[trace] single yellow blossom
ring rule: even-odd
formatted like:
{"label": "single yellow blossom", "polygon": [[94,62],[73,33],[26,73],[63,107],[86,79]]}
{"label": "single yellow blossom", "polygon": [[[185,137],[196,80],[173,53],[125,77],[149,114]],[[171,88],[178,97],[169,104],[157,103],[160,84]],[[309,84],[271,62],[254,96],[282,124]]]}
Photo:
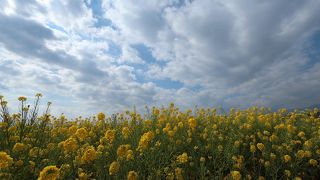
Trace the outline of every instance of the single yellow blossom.
{"label": "single yellow blossom", "polygon": [[81,141],[85,140],[86,137],[87,139],[88,134],[87,130],[84,128],[81,128],[77,129],[77,130],[75,134],[79,139]]}
{"label": "single yellow blossom", "polygon": [[13,148],[14,153],[15,152],[19,152],[25,150],[25,145],[22,143],[16,143]]}
{"label": "single yellow blossom", "polygon": [[240,180],[241,178],[241,173],[238,171],[231,171],[230,175],[231,173],[231,178],[234,180]]}
{"label": "single yellow blossom", "polygon": [[287,155],[283,155],[285,156],[283,158],[286,163],[290,161],[291,161],[291,156]]}
{"label": "single yellow blossom", "polygon": [[97,118],[99,121],[103,121],[105,118],[105,114],[103,112],[99,112],[101,113],[98,113]]}
{"label": "single yellow blossom", "polygon": [[55,166],[48,166],[44,168],[40,173],[38,180],[56,180],[59,174],[59,169]]}
{"label": "single yellow blossom", "polygon": [[188,121],[189,125],[190,128],[194,130],[196,128],[197,124],[196,120],[194,118],[190,118]]}
{"label": "single yellow blossom", "polygon": [[310,159],[309,162],[309,164],[313,166],[317,166],[318,162],[318,161],[314,159]]}
{"label": "single yellow blossom", "polygon": [[109,168],[109,175],[114,175],[118,172],[120,168],[120,164],[116,161],[115,161],[113,162],[112,162]]}
{"label": "single yellow blossom", "polygon": [[130,180],[137,180],[138,178],[138,173],[134,171],[130,171],[129,170],[127,179]]}
{"label": "single yellow blossom", "polygon": [[0,169],[6,168],[10,166],[13,162],[13,158],[9,157],[11,156],[9,155],[5,152],[1,151],[0,154]]}
{"label": "single yellow blossom", "polygon": [[97,154],[96,156],[96,152],[94,148],[94,147],[91,146],[87,148],[84,153],[81,159],[83,164],[85,164],[93,162],[96,158]]}
{"label": "single yellow blossom", "polygon": [[107,130],[105,134],[105,136],[109,142],[110,143],[112,143],[114,141],[116,133],[116,130]]}
{"label": "single yellow blossom", "polygon": [[187,153],[184,153],[180,155],[177,157],[177,162],[182,163],[187,163],[188,161],[188,157]]}
{"label": "single yellow blossom", "polygon": [[262,152],[264,149],[265,148],[263,143],[258,143],[257,146],[258,149]]}
{"label": "single yellow blossom", "polygon": [[76,139],[72,138],[69,138],[63,142],[63,147],[64,151],[67,155],[67,153],[72,153],[76,151],[78,147],[78,145]]}

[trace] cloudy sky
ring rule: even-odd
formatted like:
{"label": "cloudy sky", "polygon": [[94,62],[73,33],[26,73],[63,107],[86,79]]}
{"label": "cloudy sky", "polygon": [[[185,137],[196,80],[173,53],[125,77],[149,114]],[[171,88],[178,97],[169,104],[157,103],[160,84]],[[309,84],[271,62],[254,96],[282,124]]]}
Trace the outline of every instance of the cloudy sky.
{"label": "cloudy sky", "polygon": [[192,108],[196,105],[204,107],[221,106],[225,108],[234,107],[243,108],[254,105],[262,105],[274,108],[285,107],[303,107],[320,103],[320,0],[274,0],[264,1],[246,0],[242,1],[234,0],[134,0],[130,1],[116,0],[0,0],[0,94],[4,95],[14,109],[18,96],[24,95],[31,98],[38,92],[44,93],[43,104],[47,101],[53,101],[52,111],[57,114],[63,112],[69,116],[82,115],[90,115],[102,111],[108,114],[129,109],[136,105],[137,109],[143,109],[145,105],[166,105],[171,101],[183,108]]}

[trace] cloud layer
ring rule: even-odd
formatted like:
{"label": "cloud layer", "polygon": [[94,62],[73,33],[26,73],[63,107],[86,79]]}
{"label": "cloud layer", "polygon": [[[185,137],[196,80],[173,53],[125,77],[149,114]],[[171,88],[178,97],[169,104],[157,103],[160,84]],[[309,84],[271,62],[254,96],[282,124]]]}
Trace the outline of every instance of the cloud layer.
{"label": "cloud layer", "polygon": [[319,103],[320,78],[320,20],[320,2],[316,0],[306,1],[276,1],[258,2],[250,0],[243,1],[197,0],[132,1],[106,0],[63,1],[59,0],[44,1],[30,0],[26,1],[14,0],[0,2],[2,9],[0,13],[0,78],[0,92],[11,100],[20,95],[32,96],[36,92],[41,92],[46,95],[46,99],[54,102],[54,113],[64,112],[70,116],[95,114],[100,111],[111,113],[135,106],[141,110],[146,105],[165,105],[170,102],[174,102],[183,108],[191,108],[195,106],[222,106],[226,108],[233,106],[243,108],[254,105],[262,105],[274,108],[285,107],[303,107]]}

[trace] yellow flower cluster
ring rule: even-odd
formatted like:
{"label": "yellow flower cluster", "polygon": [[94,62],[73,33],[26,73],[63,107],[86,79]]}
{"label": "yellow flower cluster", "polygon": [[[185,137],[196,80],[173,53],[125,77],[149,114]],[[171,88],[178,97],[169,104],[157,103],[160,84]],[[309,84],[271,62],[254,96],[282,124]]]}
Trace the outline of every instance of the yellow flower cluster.
{"label": "yellow flower cluster", "polygon": [[184,153],[180,155],[177,157],[177,162],[180,163],[187,163],[188,161],[188,157],[187,153]]}
{"label": "yellow flower cluster", "polygon": [[63,147],[65,154],[72,153],[73,153],[78,149],[78,145],[76,139],[72,138],[69,138],[65,141],[63,141]]}
{"label": "yellow flower cluster", "polygon": [[56,180],[59,174],[59,169],[55,166],[48,166],[44,168],[40,173],[38,180]]}
{"label": "yellow flower cluster", "polygon": [[105,114],[101,112],[97,115],[97,119],[100,121],[103,121],[105,118]]}
{"label": "yellow flower cluster", "polygon": [[147,149],[150,142],[153,138],[154,137],[154,133],[150,131],[145,133],[141,136],[139,143],[138,149],[141,151],[145,150]]}
{"label": "yellow flower cluster", "polygon": [[[10,114],[6,111],[7,103],[1,95],[0,98],[0,179],[126,179],[130,180],[141,179],[236,179],[320,179],[319,171],[320,165],[320,121],[318,109],[308,109],[301,111],[289,111],[283,108],[273,112],[267,108],[252,107],[242,110],[233,108],[228,113],[215,108],[188,110],[182,111],[172,103],[167,107],[147,109],[147,114],[140,114],[135,111],[125,111],[108,117],[103,113],[99,113],[95,116],[85,118],[80,116],[71,120],[63,115],[55,117],[48,114],[30,119],[32,107],[26,107],[27,97],[20,97],[21,109],[18,114]],[[35,98],[41,98],[40,94]]]}
{"label": "yellow flower cluster", "polygon": [[107,130],[105,134],[105,136],[109,142],[110,143],[112,143],[113,142],[115,138],[116,132],[115,130]]}
{"label": "yellow flower cluster", "polygon": [[84,141],[85,139],[88,135],[88,133],[86,129],[84,128],[81,128],[77,129],[77,130],[75,134],[77,138],[78,137],[80,141]]}
{"label": "yellow flower cluster", "polygon": [[7,152],[2,152],[1,150],[0,155],[0,169],[6,168],[10,166],[13,162],[13,158],[9,157],[11,156],[6,153]]}
{"label": "yellow flower cluster", "polygon": [[84,153],[81,160],[82,160],[82,163],[85,164],[93,162],[96,158],[96,152],[94,147],[90,146],[89,148],[88,146]]}
{"label": "yellow flower cluster", "polygon": [[115,175],[117,172],[118,174],[118,172],[120,168],[120,164],[116,161],[115,161],[113,162],[112,162],[109,168],[109,175]]}
{"label": "yellow flower cluster", "polygon": [[120,145],[117,150],[117,154],[119,159],[124,159],[124,158],[128,161],[133,160],[134,158],[133,151],[129,148],[131,148],[130,144],[125,144],[127,145]]}
{"label": "yellow flower cluster", "polygon": [[128,174],[128,178],[126,179],[131,180],[137,180],[138,178],[138,173],[134,171],[129,171]]}

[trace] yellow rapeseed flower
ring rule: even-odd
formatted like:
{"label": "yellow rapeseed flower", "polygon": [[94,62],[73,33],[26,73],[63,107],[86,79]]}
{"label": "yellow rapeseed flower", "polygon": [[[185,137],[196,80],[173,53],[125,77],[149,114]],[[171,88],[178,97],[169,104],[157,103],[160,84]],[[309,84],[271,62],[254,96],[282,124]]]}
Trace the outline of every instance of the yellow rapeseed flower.
{"label": "yellow rapeseed flower", "polygon": [[258,149],[262,152],[264,149],[265,148],[263,143],[258,143],[257,146]]}
{"label": "yellow rapeseed flower", "polygon": [[187,153],[184,153],[180,155],[177,157],[177,162],[180,163],[187,163],[188,161],[188,157]]}
{"label": "yellow rapeseed flower", "polygon": [[134,155],[132,150],[128,150],[126,153],[126,160],[129,161],[134,159]]}
{"label": "yellow rapeseed flower", "polygon": [[38,180],[56,180],[59,174],[59,169],[55,166],[51,165],[53,166],[48,166],[43,169],[40,173]]}
{"label": "yellow rapeseed flower", "polygon": [[138,178],[138,173],[134,171],[130,171],[129,170],[127,179],[130,180],[137,180]]}
{"label": "yellow rapeseed flower", "polygon": [[77,130],[78,129],[76,125],[73,125],[69,127],[68,130],[70,134],[75,134]]}
{"label": "yellow rapeseed flower", "polygon": [[265,160],[264,165],[266,168],[270,167],[270,161],[266,161]]}
{"label": "yellow rapeseed flower", "polygon": [[296,155],[298,159],[300,159],[304,158],[304,153],[306,153],[302,150],[298,150],[298,151]]}
{"label": "yellow rapeseed flower", "polygon": [[310,159],[309,162],[309,164],[313,166],[317,166],[318,162],[318,161],[314,159]]}
{"label": "yellow rapeseed flower", "polygon": [[265,177],[261,176],[259,176],[258,180],[265,180]]}
{"label": "yellow rapeseed flower", "polygon": [[114,141],[116,133],[116,130],[107,130],[105,134],[105,136],[109,142],[110,143],[112,143]]}
{"label": "yellow rapeseed flower", "polygon": [[20,167],[24,164],[23,160],[19,159],[21,160],[16,161],[15,164],[16,166]]}
{"label": "yellow rapeseed flower", "polygon": [[127,155],[127,154],[130,149],[130,145],[128,144],[124,145],[120,145],[117,150],[117,154],[120,159],[122,159],[128,156]]}
{"label": "yellow rapeseed flower", "polygon": [[239,148],[240,146],[240,140],[239,142],[238,140],[234,142],[234,147]]}
{"label": "yellow rapeseed flower", "polygon": [[112,162],[109,168],[109,175],[114,175],[118,172],[120,168],[120,164],[116,161],[115,161],[113,162]]}
{"label": "yellow rapeseed flower", "polygon": [[99,121],[103,121],[105,118],[105,114],[103,112],[99,112],[101,113],[98,113],[97,118]]}
{"label": "yellow rapeseed flower", "polygon": [[269,139],[271,141],[269,142],[274,142],[278,140],[279,139],[278,136],[277,136],[274,134],[272,134]]}
{"label": "yellow rapeseed flower", "polygon": [[93,146],[91,146],[87,148],[84,153],[81,159],[83,164],[85,164],[93,162],[96,158],[97,154],[96,156],[96,152]]}
{"label": "yellow rapeseed flower", "polygon": [[308,149],[312,148],[313,144],[310,140],[308,140],[304,142],[304,146],[307,150]]}
{"label": "yellow rapeseed flower", "polygon": [[18,99],[18,100],[23,102],[27,100],[27,98],[23,96],[20,96]]}
{"label": "yellow rapeseed flower", "polygon": [[304,151],[304,157],[307,157],[308,158],[312,156],[312,152],[308,150]]}
{"label": "yellow rapeseed flower", "polygon": [[12,164],[13,162],[13,158],[9,157],[11,156],[9,155],[5,152],[1,151],[0,154],[0,169],[5,168],[6,168]]}
{"label": "yellow rapeseed flower", "polygon": [[284,157],[283,158],[286,163],[290,161],[291,161],[291,156],[289,155],[284,155]]}
{"label": "yellow rapeseed flower", "polygon": [[189,123],[189,127],[192,129],[195,129],[197,125],[197,123],[195,119],[193,118],[189,118],[188,123]]}
{"label": "yellow rapeseed flower", "polygon": [[125,156],[127,150],[125,145],[120,145],[117,150],[117,155],[119,158],[123,158],[123,156]]}
{"label": "yellow rapeseed flower", "polygon": [[30,161],[29,162],[29,168],[31,172],[33,172],[36,164],[34,163],[36,162]]}
{"label": "yellow rapeseed flower", "polygon": [[183,122],[179,122],[178,125],[178,126],[181,130],[184,126]]}
{"label": "yellow rapeseed flower", "polygon": [[255,145],[250,145],[250,152],[254,153],[255,151],[256,153],[256,149]]}
{"label": "yellow rapeseed flower", "polygon": [[182,175],[183,171],[182,168],[177,167],[175,170],[175,176],[177,180],[183,180],[183,173]]}
{"label": "yellow rapeseed flower", "polygon": [[130,131],[128,127],[123,127],[122,130],[122,137],[123,135],[124,139],[127,139],[129,137],[130,133]]}
{"label": "yellow rapeseed flower", "polygon": [[89,175],[87,173],[83,172],[79,172],[79,180],[89,180]]}
{"label": "yellow rapeseed flower", "polygon": [[85,139],[88,135],[88,133],[86,129],[84,128],[81,128],[77,129],[77,130],[75,134],[79,139],[81,141],[85,140]]}
{"label": "yellow rapeseed flower", "polygon": [[240,180],[241,178],[241,173],[238,171],[231,171],[230,175],[231,173],[231,178],[234,180]]}
{"label": "yellow rapeseed flower", "polygon": [[285,170],[284,173],[288,178],[289,176],[290,178],[291,174],[290,170]]}
{"label": "yellow rapeseed flower", "polygon": [[302,131],[298,133],[298,136],[301,138],[305,136],[305,133]]}
{"label": "yellow rapeseed flower", "polygon": [[16,143],[13,148],[14,153],[15,152],[19,152],[25,150],[25,145],[22,143]]}
{"label": "yellow rapeseed flower", "polygon": [[67,155],[67,153],[72,153],[76,151],[78,147],[78,145],[76,139],[72,138],[69,138],[63,142],[63,147],[64,151]]}
{"label": "yellow rapeseed flower", "polygon": [[152,131],[150,131],[148,132],[143,134],[140,139],[138,147],[139,150],[142,151],[147,149],[149,144],[152,139],[153,139],[154,135]]}

